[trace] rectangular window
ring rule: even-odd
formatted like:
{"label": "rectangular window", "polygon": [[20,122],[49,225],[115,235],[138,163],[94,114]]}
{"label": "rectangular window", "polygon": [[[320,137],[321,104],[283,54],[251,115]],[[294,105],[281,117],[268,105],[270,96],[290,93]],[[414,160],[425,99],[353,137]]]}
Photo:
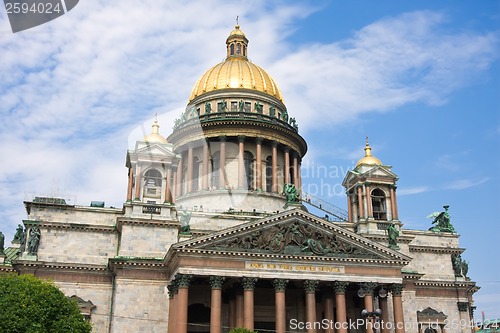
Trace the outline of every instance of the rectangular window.
{"label": "rectangular window", "polygon": [[238,102],[234,101],[232,101],[231,104],[231,111],[233,112],[237,112],[238,110]]}
{"label": "rectangular window", "polygon": [[244,109],[245,112],[250,112],[251,110],[251,103],[249,102],[245,102]]}

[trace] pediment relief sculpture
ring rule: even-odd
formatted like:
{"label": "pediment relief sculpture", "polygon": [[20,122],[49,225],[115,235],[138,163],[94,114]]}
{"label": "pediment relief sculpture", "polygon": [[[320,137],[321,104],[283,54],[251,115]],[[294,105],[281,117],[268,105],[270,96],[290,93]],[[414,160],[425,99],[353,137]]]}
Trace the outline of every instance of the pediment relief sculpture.
{"label": "pediment relief sculpture", "polygon": [[221,250],[235,250],[247,252],[270,253],[276,254],[299,255],[313,255],[337,257],[374,257],[373,253],[361,247],[348,242],[329,231],[318,228],[299,220],[295,220],[288,223],[275,225],[260,229],[251,231],[234,237],[225,238],[213,243],[208,244],[203,248],[209,248]]}

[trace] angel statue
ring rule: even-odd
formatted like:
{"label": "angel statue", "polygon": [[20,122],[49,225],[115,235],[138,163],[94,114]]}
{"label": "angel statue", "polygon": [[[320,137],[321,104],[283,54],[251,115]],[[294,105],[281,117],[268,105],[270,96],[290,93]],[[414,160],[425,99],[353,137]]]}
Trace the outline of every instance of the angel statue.
{"label": "angel statue", "polygon": [[285,193],[287,203],[296,203],[300,202],[300,193],[296,187],[292,184],[284,184],[283,192]]}
{"label": "angel statue", "polygon": [[435,212],[427,216],[427,218],[434,218],[434,219],[432,223],[436,225],[428,229],[431,231],[436,232],[449,232],[454,233],[456,232],[450,221],[450,216],[448,212],[449,205],[446,205],[442,207],[446,210],[443,212]]}

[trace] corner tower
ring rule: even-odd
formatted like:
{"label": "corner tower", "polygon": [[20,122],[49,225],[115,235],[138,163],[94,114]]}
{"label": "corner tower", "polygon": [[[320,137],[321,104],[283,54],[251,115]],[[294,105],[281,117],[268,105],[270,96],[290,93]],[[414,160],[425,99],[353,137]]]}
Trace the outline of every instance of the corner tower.
{"label": "corner tower", "polygon": [[399,231],[401,225],[399,221],[396,197],[396,184],[398,177],[391,170],[391,166],[383,165],[379,159],[372,155],[370,145],[366,137],[365,155],[357,163],[354,169],[347,174],[343,182],[343,186],[345,187],[348,201],[348,221],[356,224],[357,233],[363,233],[384,234],[389,226],[394,223]]}
{"label": "corner tower", "polygon": [[180,154],[182,158],[178,165],[174,180],[174,193],[176,205],[188,209],[204,207],[213,210],[225,211],[230,209],[242,212],[274,212],[282,210],[286,202],[285,198],[282,194],[284,184],[293,184],[297,188],[301,188],[300,169],[301,161],[307,150],[306,141],[298,134],[298,126],[294,118],[290,117],[279,89],[273,78],[263,69],[248,60],[248,39],[237,24],[226,40],[226,59],[205,72],[193,87],[186,110],[175,122],[174,130],[167,140],[173,144],[175,153]]}

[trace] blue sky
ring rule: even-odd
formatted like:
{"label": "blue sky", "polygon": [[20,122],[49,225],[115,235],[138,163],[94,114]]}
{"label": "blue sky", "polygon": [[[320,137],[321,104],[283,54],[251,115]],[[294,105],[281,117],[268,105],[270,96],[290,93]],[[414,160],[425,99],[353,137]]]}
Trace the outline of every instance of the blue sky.
{"label": "blue sky", "polygon": [[[206,69],[223,60],[225,53],[225,38],[234,25],[234,17],[239,14],[241,27],[249,39],[249,58],[273,76],[281,89],[290,114],[298,120],[300,132],[308,142],[309,150],[304,161],[303,177],[305,186],[322,188],[318,196],[345,208],[345,197],[339,187],[346,170],[362,157],[365,136],[369,136],[373,152],[399,176],[398,191],[400,216],[406,228],[429,229],[431,221],[424,217],[448,204],[453,224],[461,235],[460,246],[468,249],[462,256],[470,262],[469,274],[482,288],[476,295],[476,319],[484,310],[487,318],[500,317],[500,270],[496,253],[499,196],[500,98],[500,2],[496,1],[284,1],[186,1],[170,2],[126,0],[119,1],[87,0],[81,2],[69,13],[49,23],[12,35],[5,11],[0,9],[0,151],[3,157],[0,166],[0,210],[3,216],[0,228],[10,241],[18,223],[26,216],[22,202],[36,194],[64,196],[76,204],[88,205],[91,200],[103,200],[108,205],[120,207],[125,198],[127,175],[124,165],[126,149],[149,131],[154,114],[158,113],[162,134],[169,135],[174,120],[185,107],[191,88]],[[319,177],[318,170],[330,170]]]}

